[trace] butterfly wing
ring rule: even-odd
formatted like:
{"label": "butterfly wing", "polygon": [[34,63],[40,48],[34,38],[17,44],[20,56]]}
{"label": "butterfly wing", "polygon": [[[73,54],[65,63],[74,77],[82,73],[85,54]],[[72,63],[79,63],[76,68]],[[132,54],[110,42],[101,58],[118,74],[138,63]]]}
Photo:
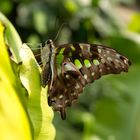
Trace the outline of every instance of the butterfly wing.
{"label": "butterfly wing", "polygon": [[115,51],[115,50],[105,46],[93,44],[81,44],[75,43],[73,44],[69,44],[61,45],[56,48],[56,52],[54,66],[54,76],[52,77],[51,84],[48,85],[49,89],[49,95],[48,99],[49,105],[53,107],[55,111],[60,111],[62,119],[66,119],[66,114],[65,110],[67,106],[71,106],[72,103],[77,99],[79,94],[82,93],[83,89],[84,88],[86,84],[91,83],[95,80],[100,78],[102,75],[111,74],[117,74],[123,71],[127,73],[130,63],[130,62],[127,58],[120,54]]}

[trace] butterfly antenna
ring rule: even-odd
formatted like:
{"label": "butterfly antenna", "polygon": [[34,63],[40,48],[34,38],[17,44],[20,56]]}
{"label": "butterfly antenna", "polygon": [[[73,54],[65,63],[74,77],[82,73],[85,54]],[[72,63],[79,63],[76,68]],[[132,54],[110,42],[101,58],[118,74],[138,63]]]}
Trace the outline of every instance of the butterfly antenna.
{"label": "butterfly antenna", "polygon": [[64,26],[65,25],[69,25],[67,23],[63,23],[60,27],[54,39],[54,43],[55,42],[59,35],[61,31]]}

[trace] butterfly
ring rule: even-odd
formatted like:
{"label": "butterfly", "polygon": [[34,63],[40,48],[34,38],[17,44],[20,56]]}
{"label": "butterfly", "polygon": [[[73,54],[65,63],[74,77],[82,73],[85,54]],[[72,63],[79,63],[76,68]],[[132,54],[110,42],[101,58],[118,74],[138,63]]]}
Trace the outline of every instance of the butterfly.
{"label": "butterfly", "polygon": [[47,84],[48,86],[48,102],[49,106],[52,106],[55,111],[59,111],[63,120],[66,119],[66,108],[71,106],[78,98],[78,97],[83,91],[84,87],[88,84],[93,82],[98,79],[102,76],[108,74],[118,74],[123,71],[127,72],[129,67],[131,64],[129,60],[124,56],[120,54],[113,49],[105,46],[103,45],[91,44],[79,43],[75,43],[59,45],[58,46],[54,44],[52,40],[49,39],[46,44],[43,48],[41,52],[41,57],[43,65],[42,71],[41,75],[42,79],[41,83],[44,88]]}

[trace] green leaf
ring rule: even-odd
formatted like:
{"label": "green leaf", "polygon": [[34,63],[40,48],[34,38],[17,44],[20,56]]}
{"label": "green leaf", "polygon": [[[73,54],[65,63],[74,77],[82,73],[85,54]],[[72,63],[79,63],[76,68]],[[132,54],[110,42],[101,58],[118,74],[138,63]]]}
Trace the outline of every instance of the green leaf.
{"label": "green leaf", "polygon": [[21,62],[19,54],[19,50],[22,45],[22,42],[17,32],[13,26],[5,16],[1,13],[0,14],[0,20],[5,27],[5,37],[6,45],[10,46],[12,53],[13,53],[14,61],[18,63]]}
{"label": "green leaf", "polygon": [[[52,126],[53,113],[52,109],[48,106],[47,101],[47,86],[45,89],[41,87],[41,83],[40,74],[41,70],[36,61],[32,52],[26,44],[22,44],[21,40],[18,34],[15,29],[9,21],[0,13],[0,20],[4,26],[5,30],[4,35],[2,34],[0,39],[4,39],[0,41],[0,43],[5,41],[8,46],[8,49],[10,49],[12,55],[10,59],[7,53],[7,49],[4,45],[0,45],[2,51],[0,53],[0,59],[1,63],[0,66],[2,66],[0,70],[0,87],[1,93],[5,93],[0,98],[2,104],[1,115],[7,122],[3,122],[2,128],[5,133],[1,133],[1,138],[4,139],[4,136],[13,139],[24,139],[28,140],[33,138],[35,139],[42,140],[46,139],[47,140],[53,140],[55,136],[55,130],[53,124]],[[3,128],[5,128],[9,125],[11,125],[7,131]],[[4,95],[5,95],[8,94],[7,99]],[[3,127],[4,123],[8,125]],[[12,100],[8,99],[8,95]],[[14,99],[14,95],[18,99]],[[6,117],[3,117],[5,115],[6,113]],[[5,47],[5,50],[3,49]],[[12,105],[13,102],[13,107]],[[14,109],[14,114],[13,112]]]}
{"label": "green leaf", "polygon": [[48,106],[47,101],[47,86],[45,89],[41,87],[40,71],[40,67],[38,66],[33,54],[29,47],[25,44],[24,43],[20,51],[20,55],[22,60],[22,65],[20,73],[20,77],[23,84],[26,88],[28,92],[28,102],[27,100],[28,105],[28,109],[32,123],[33,123],[34,133],[35,139],[42,140],[46,139],[49,140],[53,140],[55,135],[55,130],[52,124],[53,113],[52,109]]}
{"label": "green leaf", "polygon": [[18,95],[18,92],[20,92],[20,94],[23,94],[21,84],[20,86],[18,82],[17,84],[17,78],[12,68],[10,61],[4,41],[3,34],[4,28],[0,21],[0,51],[1,49],[0,53],[0,94],[0,123],[1,127],[0,132],[0,139],[2,140],[6,140],[10,139],[19,140],[19,139],[24,140],[31,140],[32,138],[31,130],[27,113],[25,109],[22,104]]}

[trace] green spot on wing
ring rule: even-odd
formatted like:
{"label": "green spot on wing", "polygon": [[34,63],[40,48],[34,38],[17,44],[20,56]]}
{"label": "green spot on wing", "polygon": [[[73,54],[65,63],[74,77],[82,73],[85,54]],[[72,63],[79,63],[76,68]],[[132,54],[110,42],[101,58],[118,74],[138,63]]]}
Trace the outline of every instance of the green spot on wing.
{"label": "green spot on wing", "polygon": [[87,59],[85,59],[84,62],[85,65],[88,69],[91,65],[91,64],[89,60]]}
{"label": "green spot on wing", "polygon": [[100,64],[98,60],[96,59],[93,60],[94,65],[99,65]]}
{"label": "green spot on wing", "polygon": [[65,57],[61,54],[59,54],[56,56],[56,60],[57,66],[60,66],[61,65],[64,58]]}
{"label": "green spot on wing", "polygon": [[72,44],[71,47],[72,51],[75,51],[76,50],[74,46]]}
{"label": "green spot on wing", "polygon": [[75,58],[74,63],[78,68],[79,70],[82,66],[82,64],[81,63],[77,58],[76,60]]}
{"label": "green spot on wing", "polygon": [[63,53],[65,49],[66,48],[61,48],[60,52],[59,53],[59,54],[63,54]]}

